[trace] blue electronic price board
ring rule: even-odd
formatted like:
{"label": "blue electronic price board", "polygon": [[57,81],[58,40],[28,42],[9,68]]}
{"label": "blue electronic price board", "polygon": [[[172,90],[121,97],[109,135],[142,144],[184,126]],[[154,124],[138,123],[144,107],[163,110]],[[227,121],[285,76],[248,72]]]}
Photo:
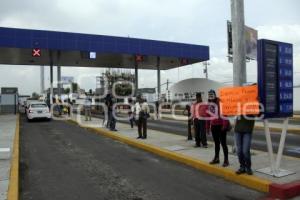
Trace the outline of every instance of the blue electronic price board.
{"label": "blue electronic price board", "polygon": [[292,44],[262,39],[258,41],[258,81],[259,95],[260,101],[264,108],[263,113],[265,118],[280,118],[293,116],[293,48]]}

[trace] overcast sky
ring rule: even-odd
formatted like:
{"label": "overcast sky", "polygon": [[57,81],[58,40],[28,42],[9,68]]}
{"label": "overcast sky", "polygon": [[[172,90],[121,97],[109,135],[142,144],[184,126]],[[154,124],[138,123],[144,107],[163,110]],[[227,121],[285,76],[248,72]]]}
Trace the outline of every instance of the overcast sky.
{"label": "overcast sky", "polygon": [[[226,20],[230,20],[230,0],[127,0],[23,0],[1,0],[0,7],[0,27],[6,27],[23,28],[62,31],[131,37],[179,42],[190,43],[210,46],[209,78],[222,82],[232,81],[232,65],[227,60],[227,43]],[[258,37],[294,43],[294,63],[295,75],[295,84],[300,84],[300,0],[245,0],[245,24],[258,30]],[[39,67],[33,66],[12,66],[0,65],[0,87],[9,86],[18,86],[21,94],[30,94],[34,91],[40,92]],[[186,78],[204,77],[202,64],[194,64],[194,65],[166,71],[162,71],[162,84],[168,79],[173,83]],[[73,76],[77,79],[79,75],[85,74],[91,78],[86,78],[79,84],[86,89],[95,88],[96,82],[94,76],[101,73],[101,69],[81,68],[71,68],[63,67],[62,76]],[[139,87],[156,87],[156,71],[144,70],[140,72]],[[248,81],[256,83],[256,62],[247,63]],[[46,66],[46,87],[49,83],[49,70]]]}

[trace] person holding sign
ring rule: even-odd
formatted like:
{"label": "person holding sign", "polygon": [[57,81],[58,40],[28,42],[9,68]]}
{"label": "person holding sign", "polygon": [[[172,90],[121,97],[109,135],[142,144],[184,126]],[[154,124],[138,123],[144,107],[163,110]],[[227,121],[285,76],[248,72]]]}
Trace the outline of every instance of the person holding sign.
{"label": "person holding sign", "polygon": [[201,145],[200,146],[201,142],[204,148],[208,148],[206,135],[207,129],[207,122],[204,118],[208,117],[208,112],[207,114],[208,107],[207,103],[203,103],[201,93],[197,93],[196,96],[196,102],[193,103],[191,109],[191,113],[193,120],[194,127],[195,133],[195,140],[196,142],[195,147],[200,147]]}
{"label": "person holding sign", "polygon": [[234,130],[235,134],[235,140],[237,147],[237,151],[240,167],[236,172],[236,174],[241,174],[246,173],[249,175],[253,174],[251,167],[251,156],[250,152],[252,136],[253,131],[255,122],[255,116],[259,115],[260,111],[259,107],[258,94],[258,89],[257,84],[250,85],[241,87],[229,87],[221,88],[219,91],[221,102],[221,114],[227,116],[237,116],[237,118]]}
{"label": "person holding sign", "polygon": [[209,108],[210,120],[208,121],[210,125],[210,130],[212,133],[213,138],[215,146],[215,155],[213,159],[210,163],[211,164],[219,164],[220,162],[219,155],[220,149],[220,145],[221,143],[223,149],[224,157],[223,167],[227,167],[229,164],[228,155],[227,138],[227,132],[230,128],[230,124],[228,120],[223,119],[220,114],[220,101],[218,97],[217,98],[216,93],[214,90],[210,90],[208,93]]}
{"label": "person holding sign", "polygon": [[248,175],[252,175],[253,173],[251,167],[251,156],[250,152],[252,136],[253,131],[255,122],[255,119],[251,119],[255,116],[245,116],[243,115],[237,118],[234,131],[235,133],[235,139],[237,147],[237,152],[240,165],[240,167],[236,172],[236,174],[240,174],[247,173]]}

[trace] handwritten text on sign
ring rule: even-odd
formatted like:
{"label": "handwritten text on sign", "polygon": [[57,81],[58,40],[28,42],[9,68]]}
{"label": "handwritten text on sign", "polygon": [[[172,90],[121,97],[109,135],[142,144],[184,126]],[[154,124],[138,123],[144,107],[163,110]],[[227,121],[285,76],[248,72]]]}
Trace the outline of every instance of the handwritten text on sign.
{"label": "handwritten text on sign", "polygon": [[254,114],[259,114],[258,90],[258,89],[257,85],[252,85],[254,86],[234,87],[228,87],[219,89],[219,94],[221,102],[221,114],[227,116],[239,115]]}

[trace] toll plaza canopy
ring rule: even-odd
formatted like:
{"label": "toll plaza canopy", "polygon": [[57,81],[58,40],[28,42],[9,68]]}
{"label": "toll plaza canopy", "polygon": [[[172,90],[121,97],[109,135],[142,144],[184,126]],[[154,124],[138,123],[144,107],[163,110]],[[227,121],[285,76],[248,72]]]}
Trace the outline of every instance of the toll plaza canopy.
{"label": "toll plaza canopy", "polygon": [[0,64],[21,65],[44,65],[67,66],[97,67],[133,68],[137,62],[139,69],[155,69],[158,64],[161,70],[164,70],[204,61],[209,60],[209,47],[206,46],[161,41],[140,39],[125,37],[120,37],[75,33],[35,30],[8,28],[0,27]]}

